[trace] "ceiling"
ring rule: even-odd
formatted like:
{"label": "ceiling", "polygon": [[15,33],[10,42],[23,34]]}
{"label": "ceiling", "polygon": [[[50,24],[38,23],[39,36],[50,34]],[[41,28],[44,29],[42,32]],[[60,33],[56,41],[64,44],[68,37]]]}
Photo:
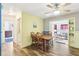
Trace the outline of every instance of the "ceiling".
{"label": "ceiling", "polygon": [[[4,3],[6,4],[2,4],[3,8],[8,10],[9,9],[13,9],[11,10],[18,11],[16,10],[27,12],[33,15],[41,17],[41,18],[54,17],[56,15],[53,15],[53,13],[52,8],[48,8],[46,5],[50,3]],[[60,14],[63,15],[71,13],[79,12],[79,3],[71,3],[71,4],[65,7],[64,8],[68,10],[70,10],[70,12],[68,13],[64,13]],[[44,14],[47,12],[52,12],[48,14]]]}

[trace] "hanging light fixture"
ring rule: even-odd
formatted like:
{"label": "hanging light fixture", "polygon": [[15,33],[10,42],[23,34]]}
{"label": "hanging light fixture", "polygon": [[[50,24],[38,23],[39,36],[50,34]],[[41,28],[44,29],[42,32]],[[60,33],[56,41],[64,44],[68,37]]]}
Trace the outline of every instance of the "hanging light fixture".
{"label": "hanging light fixture", "polygon": [[60,11],[58,10],[56,10],[52,13],[55,15],[60,15]]}

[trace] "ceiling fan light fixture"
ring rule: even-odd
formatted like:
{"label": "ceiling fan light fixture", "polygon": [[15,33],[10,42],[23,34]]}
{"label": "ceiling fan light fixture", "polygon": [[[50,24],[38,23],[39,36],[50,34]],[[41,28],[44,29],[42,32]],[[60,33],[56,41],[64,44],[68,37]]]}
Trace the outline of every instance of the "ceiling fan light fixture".
{"label": "ceiling fan light fixture", "polygon": [[57,10],[52,13],[55,15],[60,15],[60,11],[58,10]]}

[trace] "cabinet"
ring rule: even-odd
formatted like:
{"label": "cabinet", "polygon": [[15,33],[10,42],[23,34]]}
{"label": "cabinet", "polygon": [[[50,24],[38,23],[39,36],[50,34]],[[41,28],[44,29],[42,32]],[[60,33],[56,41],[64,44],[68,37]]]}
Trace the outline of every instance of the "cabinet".
{"label": "cabinet", "polygon": [[69,46],[73,46],[74,45],[75,35],[75,17],[73,17],[69,19]]}

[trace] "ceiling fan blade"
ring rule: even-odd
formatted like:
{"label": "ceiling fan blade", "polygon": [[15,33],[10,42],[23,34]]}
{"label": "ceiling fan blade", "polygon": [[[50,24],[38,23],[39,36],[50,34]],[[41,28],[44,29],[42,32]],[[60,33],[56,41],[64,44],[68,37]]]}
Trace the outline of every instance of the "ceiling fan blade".
{"label": "ceiling fan blade", "polygon": [[47,7],[52,8],[54,7],[48,4]]}
{"label": "ceiling fan blade", "polygon": [[71,4],[72,3],[65,3],[63,4],[60,5],[67,6]]}

